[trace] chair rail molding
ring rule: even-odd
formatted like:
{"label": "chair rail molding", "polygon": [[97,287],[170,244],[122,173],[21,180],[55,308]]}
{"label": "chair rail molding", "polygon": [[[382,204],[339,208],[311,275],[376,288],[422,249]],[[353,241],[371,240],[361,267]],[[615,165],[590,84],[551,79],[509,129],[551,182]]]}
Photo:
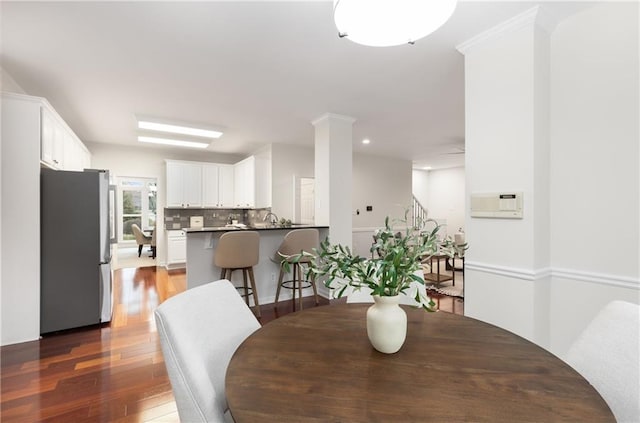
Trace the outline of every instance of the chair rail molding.
{"label": "chair rail molding", "polygon": [[577,281],[595,283],[599,284],[640,290],[640,279],[631,277],[620,276],[593,272],[588,272],[570,269],[553,268],[552,273],[553,277],[568,279]]}
{"label": "chair rail molding", "polygon": [[470,270],[530,281],[535,281],[547,277],[570,279],[580,282],[587,283],[594,283],[611,286],[640,290],[640,279],[631,277],[619,276],[615,275],[569,269],[550,267],[532,270],[468,261],[465,264],[465,270]]}
{"label": "chair rail molding", "polygon": [[551,276],[552,272],[552,268],[545,268],[533,270],[489,264],[469,261],[465,261],[465,270],[471,270],[519,279],[529,281],[533,281]]}

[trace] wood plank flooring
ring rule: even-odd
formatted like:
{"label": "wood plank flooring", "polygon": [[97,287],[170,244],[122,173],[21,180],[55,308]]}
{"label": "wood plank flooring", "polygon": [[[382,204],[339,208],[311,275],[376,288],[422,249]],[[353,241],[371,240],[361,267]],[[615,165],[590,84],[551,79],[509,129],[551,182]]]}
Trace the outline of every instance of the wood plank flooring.
{"label": "wood plank flooring", "polygon": [[[111,324],[63,332],[45,336],[41,340],[2,347],[0,351],[1,371],[0,422],[142,422],[157,423],[179,422],[175,404],[162,356],[152,311],[158,304],[185,289],[186,279],[184,270],[167,271],[163,268],[144,267],[135,269],[119,269],[114,272],[114,310]],[[280,302],[276,310],[271,303],[261,307],[263,324],[292,311],[291,301]],[[463,314],[463,301],[440,296],[437,301],[441,310]],[[310,297],[305,299],[304,307],[314,306]],[[322,298],[322,304],[329,304],[328,300]]]}

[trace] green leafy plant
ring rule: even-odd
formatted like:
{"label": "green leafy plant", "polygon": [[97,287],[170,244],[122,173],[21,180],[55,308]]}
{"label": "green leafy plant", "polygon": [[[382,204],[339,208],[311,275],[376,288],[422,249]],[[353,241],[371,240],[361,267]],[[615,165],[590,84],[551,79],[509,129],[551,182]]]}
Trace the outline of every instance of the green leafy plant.
{"label": "green leafy plant", "polygon": [[[348,247],[337,244],[331,244],[328,238],[321,242],[320,248],[315,250],[316,260],[311,261],[307,275],[325,278],[325,286],[336,291],[336,297],[342,297],[349,287],[358,290],[364,287],[371,289],[372,295],[383,296],[395,296],[406,292],[414,281],[424,285],[424,279],[415,273],[422,268],[422,263],[436,253],[446,255],[452,259],[456,251],[466,250],[466,245],[456,246],[450,238],[438,242],[437,235],[442,226],[432,219],[425,219],[412,226],[408,220],[409,210],[405,210],[404,218],[393,220],[386,216],[384,227],[376,231],[374,235],[375,240],[370,250],[371,258],[354,255]],[[435,304],[432,299],[421,294],[418,290],[414,298],[419,305],[429,311],[435,311]],[[303,257],[313,255],[302,252],[293,261],[299,260]],[[430,230],[424,229],[428,223],[435,224],[434,228]],[[399,232],[394,228],[398,227],[404,228]]]}

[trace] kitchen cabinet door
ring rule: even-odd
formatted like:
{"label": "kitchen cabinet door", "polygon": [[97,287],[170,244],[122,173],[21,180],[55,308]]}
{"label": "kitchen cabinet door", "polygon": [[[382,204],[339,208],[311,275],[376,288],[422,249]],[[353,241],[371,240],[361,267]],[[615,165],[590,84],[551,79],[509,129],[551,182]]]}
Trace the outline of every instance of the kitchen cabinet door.
{"label": "kitchen cabinet door", "polygon": [[183,164],[183,199],[184,207],[202,207],[202,165],[198,164]]}
{"label": "kitchen cabinet door", "polygon": [[219,192],[219,186],[220,182],[219,173],[219,166],[216,164],[205,164],[203,167],[203,207],[220,207]]}
{"label": "kitchen cabinet door", "polygon": [[166,174],[167,200],[167,207],[184,208],[202,207],[203,202],[202,197],[202,163],[193,163],[174,161],[167,161]]}
{"label": "kitchen cabinet door", "polygon": [[234,165],[234,202],[236,207],[254,207],[255,203],[255,158],[252,156]]}
{"label": "kitchen cabinet door", "polygon": [[224,165],[219,165],[219,171],[218,175],[219,179],[218,190],[218,200],[221,207],[234,207],[234,169],[233,165]]}
{"label": "kitchen cabinet door", "polygon": [[62,168],[63,164],[64,140],[64,134],[63,129],[51,111],[42,106],[41,111],[41,160],[56,169]]}
{"label": "kitchen cabinet door", "polygon": [[168,230],[167,233],[167,264],[186,263],[186,235],[184,231],[180,230]]}
{"label": "kitchen cabinet door", "polygon": [[166,203],[168,207],[183,208],[183,193],[182,195],[183,177],[182,168],[180,164],[175,162],[167,162],[166,169],[166,186],[167,190],[166,195]]}

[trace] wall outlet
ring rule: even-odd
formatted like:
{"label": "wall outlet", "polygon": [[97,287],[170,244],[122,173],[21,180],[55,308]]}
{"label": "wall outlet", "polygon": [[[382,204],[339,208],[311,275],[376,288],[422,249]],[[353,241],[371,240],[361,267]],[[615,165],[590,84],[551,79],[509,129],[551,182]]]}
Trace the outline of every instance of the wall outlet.
{"label": "wall outlet", "polygon": [[271,282],[276,282],[276,274],[277,273],[273,272],[271,274]]}

